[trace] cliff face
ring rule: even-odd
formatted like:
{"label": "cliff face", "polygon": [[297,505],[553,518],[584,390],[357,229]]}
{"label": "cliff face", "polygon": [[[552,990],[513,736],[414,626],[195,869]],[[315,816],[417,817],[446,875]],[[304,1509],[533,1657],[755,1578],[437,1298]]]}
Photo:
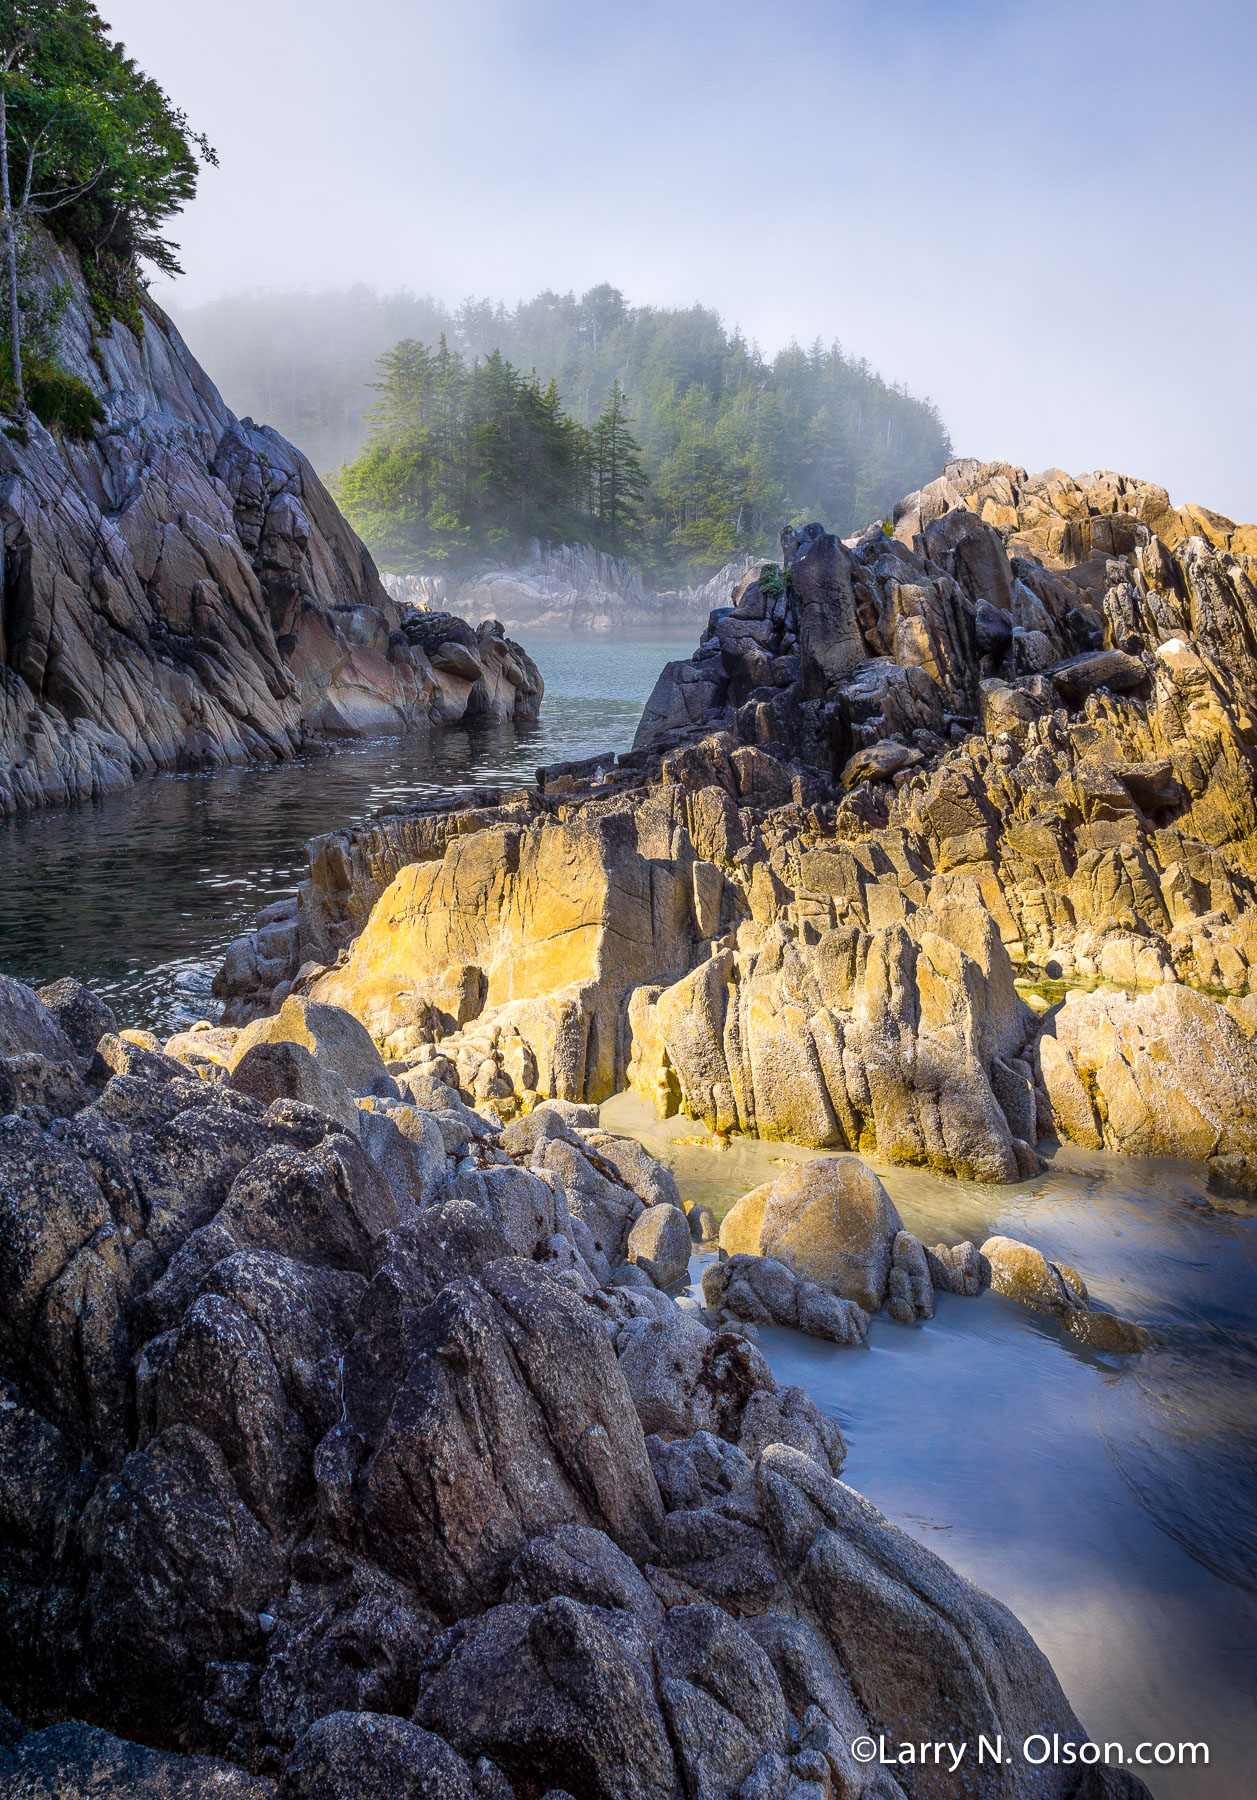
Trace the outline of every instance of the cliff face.
{"label": "cliff face", "polygon": [[27,443],[0,437],[0,506],[4,551],[3,609],[0,613],[0,813],[116,791],[142,772],[289,756],[306,735],[382,733],[423,719],[536,712],[543,686],[534,665],[494,627],[471,633],[460,620],[427,652],[431,620],[417,633],[412,612],[390,600],[366,551],[303,456],[270,429],[232,416],[168,319],[152,306],[140,339],[122,324],[95,338],[90,300],[76,260],[47,241],[44,278],[64,284],[69,298],[61,323],[61,362],[97,393],[107,417],[88,442],[64,439],[31,420]]}
{"label": "cliff face", "polygon": [[[879,527],[846,543],[813,526],[783,535],[784,579],[741,583],[689,659],[664,669],[629,755],[546,772],[543,784],[476,813],[427,809],[314,843],[285,961],[250,962],[248,943],[236,947],[218,983],[236,1020],[270,1009],[292,981],[355,1011],[394,1059],[440,1056],[468,1093],[526,1107],[540,1094],[598,1100],[626,1080],[715,1128],[865,1152],[994,1181],[1033,1173],[1040,1138],[1208,1160],[1221,1175],[1257,1182],[1257,978],[1257,593],[1254,531],[1119,475],[1066,476],[969,463],[902,503],[892,538]],[[427,921],[434,903],[453,923],[435,942]]]}

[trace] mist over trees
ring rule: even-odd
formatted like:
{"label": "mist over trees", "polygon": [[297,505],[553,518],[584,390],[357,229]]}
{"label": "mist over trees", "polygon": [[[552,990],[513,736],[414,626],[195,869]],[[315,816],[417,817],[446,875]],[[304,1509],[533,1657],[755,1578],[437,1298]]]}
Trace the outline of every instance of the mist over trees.
{"label": "mist over trees", "polygon": [[[514,307],[473,299],[454,309],[407,293],[380,295],[364,287],[319,294],[241,294],[175,313],[191,344],[236,410],[265,420],[298,443],[325,473],[354,462],[368,437],[373,382],[400,378],[389,357],[420,346],[433,358],[442,339],[468,379],[494,355],[536,397],[518,400],[519,409],[535,408],[548,391],[569,425],[594,435],[617,383],[640,456],[641,481],[627,532],[595,505],[588,537],[616,548],[626,545],[657,580],[706,573],[743,551],[768,551],[782,522],[815,518],[846,534],[884,515],[899,496],[934,477],[952,452],[947,432],[933,404],[911,396],[835,345],[791,346],[768,359],[709,308],[634,307],[605,283],[580,297],[547,291]],[[555,472],[556,486],[507,504],[500,482],[491,504],[476,504],[430,546],[437,564],[506,549],[529,517],[528,535],[565,537],[591,517],[588,482],[567,488]],[[385,456],[385,441],[400,442],[401,426],[376,412],[368,456],[376,485],[369,508],[346,470],[341,494],[387,567],[415,537],[374,502],[402,471]],[[396,506],[430,512],[397,492]],[[437,486],[457,483],[450,469]]]}
{"label": "mist over trees", "polygon": [[460,566],[517,552],[534,536],[548,542],[589,541],[620,556],[642,548],[642,500],[647,486],[623,391],[614,381],[605,408],[591,431],[564,412],[553,376],[543,387],[535,371],[524,377],[496,349],[486,358],[467,361],[441,337],[435,350],[406,339],[380,359],[379,397],[370,415],[367,448],[332,480],[341,507],[385,565],[405,573]]}

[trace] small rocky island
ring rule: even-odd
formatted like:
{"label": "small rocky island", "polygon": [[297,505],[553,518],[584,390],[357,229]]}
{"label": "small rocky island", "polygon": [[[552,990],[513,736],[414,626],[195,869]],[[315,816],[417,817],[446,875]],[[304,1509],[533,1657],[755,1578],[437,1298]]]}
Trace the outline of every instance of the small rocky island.
{"label": "small rocky island", "polygon": [[[880,1309],[906,1328],[931,1318],[935,1293],[1012,1295],[1101,1352],[1138,1352],[1139,1327],[1091,1304],[1082,1274],[1006,1237],[928,1246],[909,1233],[862,1154],[999,1183],[1032,1175],[1050,1141],[1207,1160],[1221,1180],[1257,1178],[1257,1065],[1250,1039],[1257,668],[1251,532],[1136,482],[963,463],[851,542],[808,526],[714,613],[694,656],[663,671],[631,752],[543,770],[533,788],[399,811],[311,843],[306,881],[232,948],[217,982],[225,1014],[165,1042],[128,1028],[78,982],[0,986],[0,1561],[5,1597],[0,1767],[13,1794],[480,1800],[844,1800],[964,1794],[1086,1800],[1147,1793],[1130,1772],[1014,1754],[1033,1733],[1086,1743],[1048,1663],[1016,1620],[842,1484],[843,1436],[803,1390],[776,1381],[747,1322],[770,1321],[850,1344]],[[604,1129],[598,1104],[628,1084],[712,1132],[789,1140],[827,1153],[747,1193],[718,1225],[639,1144]],[[861,1763],[856,1743],[1006,1741],[1010,1761]],[[683,1290],[692,1248],[720,1242],[697,1301]]]}

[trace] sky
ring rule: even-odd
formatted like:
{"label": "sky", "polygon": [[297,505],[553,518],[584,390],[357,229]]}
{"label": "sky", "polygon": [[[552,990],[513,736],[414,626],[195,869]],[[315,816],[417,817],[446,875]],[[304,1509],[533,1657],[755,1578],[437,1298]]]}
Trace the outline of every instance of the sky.
{"label": "sky", "polygon": [[512,303],[547,287],[578,292],[608,280],[635,303],[712,305],[770,353],[791,341],[834,340],[940,407],[958,453],[1040,467],[1121,469],[1242,520],[1257,520],[1257,105],[1257,5],[1216,0],[631,0],[99,0],[116,34],[214,145],[221,160],[176,228],[186,275],[154,296],[186,307],[239,288],[406,287],[453,302],[475,293]]}

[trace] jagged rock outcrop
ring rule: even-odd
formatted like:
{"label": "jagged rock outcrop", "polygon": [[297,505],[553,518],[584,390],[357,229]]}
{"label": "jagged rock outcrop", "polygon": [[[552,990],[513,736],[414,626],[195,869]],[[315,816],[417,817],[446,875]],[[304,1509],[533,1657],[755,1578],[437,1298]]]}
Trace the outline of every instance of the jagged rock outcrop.
{"label": "jagged rock outcrop", "polygon": [[443,631],[388,598],[370,557],[303,456],[272,429],[233,417],[166,317],[149,302],[140,338],[118,321],[101,335],[77,259],[45,238],[43,280],[60,282],[69,298],[59,324],[62,363],[100,398],[106,419],[86,441],[54,435],[32,418],[26,442],[0,436],[0,525],[3,529],[4,601],[0,616],[0,814],[119,790],[141,772],[288,757],[306,737],[397,731],[417,720],[535,713],[543,687],[534,664],[491,623],[476,631],[451,618]]}
{"label": "jagged rock outcrop", "polygon": [[[799,1389],[781,1388],[746,1337],[685,1312],[634,1267],[629,1284],[605,1279],[625,1225],[650,1213],[597,1147],[607,1135],[544,1105],[504,1130],[431,1080],[414,1106],[385,1091],[350,1022],[292,1008],[287,1023],[355,1094],[359,1130],[284,1096],[268,1105],[203,1067],[107,1032],[93,1060],[72,1051],[86,1091],[57,1119],[27,1109],[0,1120],[0,1514],[0,1782],[8,1793],[348,1800],[370,1795],[669,1800],[686,1791],[721,1800],[894,1800],[904,1789],[851,1754],[857,1736],[1084,1736],[1045,1660],[1009,1612],[956,1576],[837,1479],[845,1449],[839,1431]],[[1083,1800],[1074,1769],[1012,1761],[976,1773],[974,1794],[1018,1800]],[[61,1049],[56,1021],[35,995],[11,983],[0,996],[6,1039]],[[668,1188],[638,1148],[624,1147],[640,1188]],[[917,1772],[913,1794],[948,1794],[942,1778]]]}
{"label": "jagged rock outcrop", "polygon": [[[1246,1096],[1257,1070],[1247,1033],[1257,875],[1257,566],[1253,529],[1169,503],[1162,490],[1114,476],[1069,477],[967,463],[900,505],[896,524],[843,543],[815,526],[783,534],[783,568],[740,584],[688,662],[669,664],[646,708],[633,752],[543,771],[538,786],[489,805],[423,809],[316,842],[291,923],[292,950],[248,980],[251,940],[235,948],[219,984],[235,1022],[272,1008],[290,983],[354,1010],[392,1059],[425,1064],[508,1111],[545,1094],[598,1099],[626,1080],[712,1127],[873,1154],[996,1181],[1033,1175],[1043,1135],[1210,1157],[1218,1171],[1251,1180],[1253,1149]],[[1202,1091],[1166,1110],[1157,1059],[1193,1042],[1183,1077]],[[1064,989],[1099,981],[1140,994],[1137,1002],[1074,996],[1057,1012]],[[1219,1070],[1231,1100],[1209,1104],[1208,1070]]]}

